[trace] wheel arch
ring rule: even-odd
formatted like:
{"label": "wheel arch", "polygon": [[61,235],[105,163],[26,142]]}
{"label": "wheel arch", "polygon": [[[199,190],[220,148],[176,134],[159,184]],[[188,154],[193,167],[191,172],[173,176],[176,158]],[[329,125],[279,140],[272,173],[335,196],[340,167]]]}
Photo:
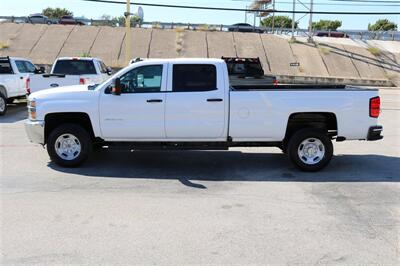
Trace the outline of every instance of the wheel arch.
{"label": "wheel arch", "polygon": [[7,99],[8,98],[7,91],[4,85],[0,84],[0,93],[2,93],[6,98]]}
{"label": "wheel arch", "polygon": [[87,113],[81,112],[62,112],[60,113],[52,113],[46,114],[45,119],[44,117],[45,123],[45,142],[47,142],[48,137],[52,130],[63,124],[69,123],[72,124],[76,124],[84,128],[89,134],[92,140],[94,140],[95,136],[92,124],[90,117]]}
{"label": "wheel arch", "polygon": [[323,131],[331,137],[337,136],[338,128],[337,118],[335,114],[330,112],[296,112],[289,115],[285,135],[285,140],[287,140],[297,131],[304,128],[311,128],[318,129]]}

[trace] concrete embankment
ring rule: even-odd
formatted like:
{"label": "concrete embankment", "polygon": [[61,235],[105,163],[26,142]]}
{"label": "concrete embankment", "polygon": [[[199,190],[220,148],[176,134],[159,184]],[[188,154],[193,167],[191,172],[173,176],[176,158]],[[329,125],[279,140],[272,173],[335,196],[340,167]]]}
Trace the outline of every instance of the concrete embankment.
{"label": "concrete embankment", "polygon": [[[270,73],[284,77],[299,77],[295,80],[308,80],[312,78],[313,82],[328,80],[334,81],[339,79],[358,84],[368,84],[373,85],[393,83],[400,86],[400,42],[394,41],[358,41],[347,39],[320,37],[315,37],[315,43],[307,43],[306,38],[299,38],[295,41],[291,41],[288,37],[266,34],[199,31],[189,31],[181,29],[170,30],[131,28],[131,56],[148,58],[201,57],[219,58],[223,56],[260,57],[265,73]],[[34,63],[49,65],[59,56],[94,56],[103,59],[105,63],[115,68],[125,67],[125,47],[126,37],[124,28],[113,27],[42,25],[3,23],[0,27],[0,56],[7,55],[25,57],[32,59]]]}

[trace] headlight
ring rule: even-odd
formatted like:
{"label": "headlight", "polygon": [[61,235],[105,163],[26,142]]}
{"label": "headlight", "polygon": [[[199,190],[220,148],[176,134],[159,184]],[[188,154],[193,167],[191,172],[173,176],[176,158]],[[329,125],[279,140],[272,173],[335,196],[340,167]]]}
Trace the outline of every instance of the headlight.
{"label": "headlight", "polygon": [[36,102],[33,98],[33,100],[29,100],[28,103],[28,109],[29,119],[32,120],[36,120]]}

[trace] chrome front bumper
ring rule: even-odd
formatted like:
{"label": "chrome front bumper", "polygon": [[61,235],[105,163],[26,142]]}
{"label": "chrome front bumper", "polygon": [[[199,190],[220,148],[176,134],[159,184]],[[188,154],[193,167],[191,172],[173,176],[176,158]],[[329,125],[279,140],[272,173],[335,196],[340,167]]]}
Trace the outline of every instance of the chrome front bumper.
{"label": "chrome front bumper", "polygon": [[43,121],[33,121],[27,120],[25,123],[25,129],[28,137],[31,142],[40,144],[44,145],[45,143],[44,136],[44,132],[45,126],[44,128],[45,122]]}

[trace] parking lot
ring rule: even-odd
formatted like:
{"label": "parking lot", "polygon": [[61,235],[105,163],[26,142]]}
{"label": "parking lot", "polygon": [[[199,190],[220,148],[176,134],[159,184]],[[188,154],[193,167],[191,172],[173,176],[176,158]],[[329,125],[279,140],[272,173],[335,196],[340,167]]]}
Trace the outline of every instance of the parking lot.
{"label": "parking lot", "polygon": [[351,142],[335,143],[335,157],[327,168],[317,173],[300,173],[277,148],[240,148],[227,151],[135,152],[109,152],[105,150],[94,153],[86,164],[79,168],[61,168],[50,162],[46,151],[40,146],[29,143],[22,125],[27,115],[25,102],[10,106],[6,116],[0,117],[1,223],[1,262],[17,264],[43,263],[138,264],[291,264],[400,264],[400,88],[381,89],[383,109],[380,122],[384,127],[384,140],[375,142]]}

